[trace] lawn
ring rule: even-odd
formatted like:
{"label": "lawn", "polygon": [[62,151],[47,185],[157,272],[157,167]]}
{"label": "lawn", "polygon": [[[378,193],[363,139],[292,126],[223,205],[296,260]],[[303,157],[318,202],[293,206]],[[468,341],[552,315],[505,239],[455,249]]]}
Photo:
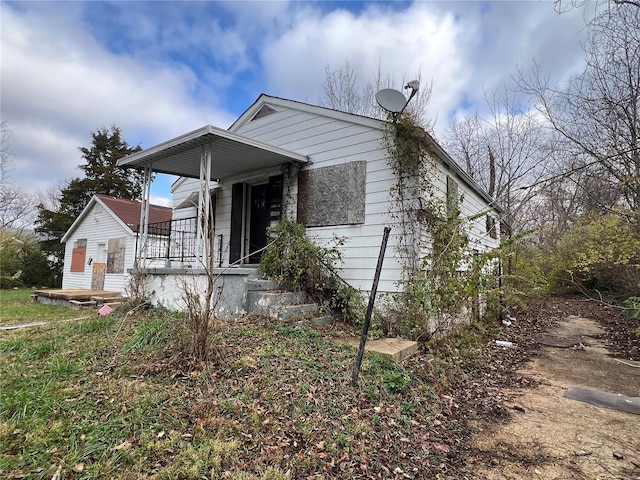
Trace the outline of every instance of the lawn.
{"label": "lawn", "polygon": [[31,301],[30,296],[34,291],[27,289],[5,290],[0,289],[0,325],[11,325],[21,323],[36,321],[44,321],[46,322],[58,320],[79,318],[87,315],[83,312],[63,307],[46,305]]}
{"label": "lawn", "polygon": [[[10,478],[57,479],[104,478],[207,479],[362,478],[433,478],[447,471],[449,461],[461,447],[451,432],[465,430],[462,424],[453,425],[446,417],[452,415],[452,401],[428,381],[434,374],[425,357],[414,358],[409,369],[374,354],[365,354],[359,389],[349,386],[356,350],[336,342],[327,333],[303,325],[266,322],[257,318],[241,318],[221,324],[212,338],[213,358],[207,363],[198,363],[184,353],[185,334],[180,316],[159,310],[127,315],[123,312],[71,322],[59,322],[66,316],[52,306],[34,306],[20,290],[2,295],[2,321],[13,321],[54,319],[46,326],[0,333],[0,478]],[[454,426],[442,433],[443,423]]]}

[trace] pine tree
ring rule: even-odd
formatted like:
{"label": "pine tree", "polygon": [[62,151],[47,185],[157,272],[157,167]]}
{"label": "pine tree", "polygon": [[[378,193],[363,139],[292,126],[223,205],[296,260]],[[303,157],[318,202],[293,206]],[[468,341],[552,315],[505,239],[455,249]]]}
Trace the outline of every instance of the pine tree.
{"label": "pine tree", "polygon": [[140,146],[131,147],[123,138],[119,127],[113,126],[109,129],[103,127],[91,133],[92,138],[91,147],[79,147],[85,162],[78,166],[85,174],[84,178],[76,178],[69,181],[66,187],[61,190],[59,197],[59,204],[54,211],[42,204],[38,205],[38,214],[35,231],[45,237],[41,244],[43,250],[50,256],[52,269],[58,277],[62,274],[64,254],[64,246],[60,241],[62,237],[95,194],[103,194],[131,200],[138,200],[142,197],[143,183],[143,172],[117,166],[117,161],[133,153],[142,150]]}

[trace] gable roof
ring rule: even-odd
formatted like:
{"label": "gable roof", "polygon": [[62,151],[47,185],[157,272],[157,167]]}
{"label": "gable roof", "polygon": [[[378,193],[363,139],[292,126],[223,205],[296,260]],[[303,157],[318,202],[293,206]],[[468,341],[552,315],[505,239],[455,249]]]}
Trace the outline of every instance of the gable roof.
{"label": "gable roof", "polygon": [[[385,121],[373,118],[297,101],[268,95],[263,93],[228,129],[234,133],[244,125],[259,117],[259,113],[265,105],[275,107],[296,109],[306,112],[381,130],[384,128]],[[463,169],[457,163],[428,131],[423,130],[425,139],[449,171],[453,172],[459,179],[467,185],[486,201],[488,205],[500,212],[504,211],[489,194]],[[269,115],[262,117],[267,121]]]}
{"label": "gable roof", "polygon": [[[103,206],[106,212],[112,216],[127,232],[132,235],[137,231],[140,219],[141,202],[113,197],[101,194],[98,194],[93,196],[87,205],[60,240],[65,243],[72,233],[82,222],[96,204]],[[149,223],[156,223],[171,220],[173,211],[170,207],[149,204]]]}
{"label": "gable roof", "polygon": [[[101,200],[104,205],[108,208],[124,223],[130,228],[135,231],[139,223],[140,218],[141,202],[113,197],[105,195],[99,194],[95,196]],[[156,223],[171,220],[172,216],[172,208],[149,204],[149,223]]]}
{"label": "gable roof", "polygon": [[382,129],[384,125],[384,121],[370,117],[341,111],[298,101],[268,95],[263,93],[256,100],[229,128],[228,131],[235,132],[246,123],[259,118],[268,118],[268,115],[262,117],[256,116],[261,110],[266,105],[273,107],[290,108],[299,110],[314,114],[361,125],[377,129]]}

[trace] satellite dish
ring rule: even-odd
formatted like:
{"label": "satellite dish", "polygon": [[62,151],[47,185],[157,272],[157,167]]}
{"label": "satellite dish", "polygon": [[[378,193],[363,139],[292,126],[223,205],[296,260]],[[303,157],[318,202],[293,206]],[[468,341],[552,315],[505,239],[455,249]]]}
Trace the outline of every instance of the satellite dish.
{"label": "satellite dish", "polygon": [[382,89],[376,93],[375,97],[378,104],[385,110],[393,114],[398,114],[402,112],[407,104],[407,100],[401,92],[393,89]]}

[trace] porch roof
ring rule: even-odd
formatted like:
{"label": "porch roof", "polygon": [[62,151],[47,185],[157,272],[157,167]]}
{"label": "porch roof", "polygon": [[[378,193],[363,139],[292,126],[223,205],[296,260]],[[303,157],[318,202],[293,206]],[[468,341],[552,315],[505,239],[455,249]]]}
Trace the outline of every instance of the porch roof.
{"label": "porch roof", "polygon": [[310,161],[306,156],[257,141],[210,125],[201,128],[135,153],[119,160],[117,165],[125,167],[142,168],[150,165],[153,172],[164,173],[186,177],[199,178],[202,148],[209,143],[211,150],[211,179],[222,179],[261,168],[275,166],[292,161],[302,163]]}

